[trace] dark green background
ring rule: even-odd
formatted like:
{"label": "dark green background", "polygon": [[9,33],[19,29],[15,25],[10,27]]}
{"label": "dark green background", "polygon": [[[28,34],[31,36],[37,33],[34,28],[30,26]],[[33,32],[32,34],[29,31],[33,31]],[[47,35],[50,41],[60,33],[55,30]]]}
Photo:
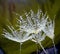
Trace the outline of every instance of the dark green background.
{"label": "dark green background", "polygon": [[[23,15],[26,10],[27,12],[31,9],[35,12],[37,12],[38,8],[41,8],[44,13],[46,10],[51,19],[54,19],[54,15],[55,17],[55,44],[58,44],[60,41],[60,0],[13,0],[15,1],[11,0],[0,0],[0,47],[2,47],[6,53],[7,54],[20,54],[20,44],[16,42],[6,39],[5,37],[1,35],[3,32],[3,28],[6,28],[6,26],[4,25],[8,24],[7,20],[5,19],[9,19],[13,26],[15,26],[16,22],[16,18],[19,16],[16,16],[13,12],[19,13],[21,15],[22,13]],[[24,54],[30,54],[35,51],[37,50],[37,46],[34,42],[30,41],[25,42],[22,46],[21,53]],[[46,38],[42,43],[43,46],[48,48],[49,47],[53,46],[51,39],[50,40],[47,36]],[[40,47],[39,47],[40,49],[42,48]]]}

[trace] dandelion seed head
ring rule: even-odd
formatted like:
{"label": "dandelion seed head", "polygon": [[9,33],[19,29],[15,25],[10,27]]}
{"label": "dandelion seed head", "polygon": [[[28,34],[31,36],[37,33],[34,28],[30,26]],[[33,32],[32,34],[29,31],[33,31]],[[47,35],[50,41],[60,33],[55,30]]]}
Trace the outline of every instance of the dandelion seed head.
{"label": "dandelion seed head", "polygon": [[[24,42],[31,39],[32,37],[33,41],[37,42],[36,41],[34,38],[36,37],[38,41],[43,41],[45,38],[47,36],[52,39],[54,36],[54,21],[53,24],[51,18],[50,20],[49,17],[46,12],[45,14],[40,10],[42,9],[38,9],[37,13],[34,13],[33,9],[32,11],[31,9],[29,13],[25,12],[25,14],[21,16],[20,17],[19,14],[16,13],[16,15],[18,15],[19,17],[19,19],[17,19],[18,24],[17,22],[18,25],[15,25],[19,27],[18,29],[20,29],[18,32],[16,29],[15,30],[13,26],[9,27],[11,26],[6,26],[11,30],[12,34],[7,31],[3,30],[4,34],[3,35],[9,39],[19,42]],[[45,33],[42,35],[40,34],[42,34],[41,30],[42,31]],[[27,16],[25,18],[25,20],[23,16]],[[32,34],[34,35],[29,35]],[[49,21],[47,20],[49,19]]]}

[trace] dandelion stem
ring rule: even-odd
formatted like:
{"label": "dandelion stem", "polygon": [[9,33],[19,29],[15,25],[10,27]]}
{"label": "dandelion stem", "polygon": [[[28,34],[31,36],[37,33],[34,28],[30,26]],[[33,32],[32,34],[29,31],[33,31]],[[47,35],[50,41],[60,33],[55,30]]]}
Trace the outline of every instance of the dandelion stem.
{"label": "dandelion stem", "polygon": [[44,48],[41,43],[40,41],[39,44],[43,50],[45,54],[47,54],[46,50]]}
{"label": "dandelion stem", "polygon": [[21,49],[22,43],[20,43],[20,54],[21,54]]}
{"label": "dandelion stem", "polygon": [[55,46],[54,39],[52,39],[52,40],[54,47],[55,54],[57,54],[57,51]]}

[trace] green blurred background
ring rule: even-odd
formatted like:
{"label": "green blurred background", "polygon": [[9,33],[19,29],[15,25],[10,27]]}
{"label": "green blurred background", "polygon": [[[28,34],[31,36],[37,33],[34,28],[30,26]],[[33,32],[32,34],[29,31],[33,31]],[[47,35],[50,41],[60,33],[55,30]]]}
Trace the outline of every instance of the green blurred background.
{"label": "green blurred background", "polygon": [[[25,14],[23,13],[27,11],[28,13],[31,8],[34,12],[37,12],[38,8],[41,8],[43,12],[46,12],[46,10],[49,15],[51,19],[54,19],[54,15],[55,17],[55,40],[54,40],[56,45],[57,44],[60,42],[60,0],[0,0],[0,48],[1,46],[4,50],[6,54],[20,54],[20,44],[16,42],[6,39],[5,37],[1,35],[3,32],[3,28],[5,28],[5,25],[8,24],[7,20],[8,18],[14,27],[17,22],[16,23],[16,18],[19,16],[16,16],[13,12],[19,13],[20,15]],[[25,42],[22,46],[21,53],[24,54],[32,54],[33,51],[34,53],[37,49],[37,45],[33,42],[29,40],[30,41]],[[50,40],[47,36],[46,38],[42,43],[42,45],[46,48],[53,46],[51,39]],[[41,47],[38,48],[41,49]]]}

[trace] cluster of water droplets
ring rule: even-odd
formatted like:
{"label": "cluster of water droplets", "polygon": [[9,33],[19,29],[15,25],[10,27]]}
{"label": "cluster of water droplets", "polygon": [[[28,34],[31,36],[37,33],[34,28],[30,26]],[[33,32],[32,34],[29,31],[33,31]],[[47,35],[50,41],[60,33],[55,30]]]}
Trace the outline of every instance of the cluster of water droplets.
{"label": "cluster of water droplets", "polygon": [[[20,27],[17,29],[21,29],[19,31],[13,28],[15,27],[11,26],[7,25],[7,26],[9,29],[10,31],[11,29],[12,34],[10,33],[5,29],[3,31],[3,35],[7,38],[9,39],[20,43],[20,49],[21,47],[21,43],[25,42],[29,40],[33,41],[34,42],[39,44],[42,48],[45,53],[48,54],[48,51],[47,53],[41,43],[41,41],[45,40],[46,35],[47,36],[51,39],[53,40],[53,41],[55,52],[56,54],[56,51],[54,41],[54,30],[55,24],[54,20],[51,20],[47,14],[48,13],[43,14],[43,13],[39,8],[36,14],[35,12],[34,14],[33,10],[29,10],[31,11],[29,13],[25,12],[25,14],[21,16],[20,15],[16,13],[17,17],[18,16],[20,17],[18,18],[17,19],[18,24],[16,26]],[[25,17],[25,18],[24,19],[24,17]]]}

